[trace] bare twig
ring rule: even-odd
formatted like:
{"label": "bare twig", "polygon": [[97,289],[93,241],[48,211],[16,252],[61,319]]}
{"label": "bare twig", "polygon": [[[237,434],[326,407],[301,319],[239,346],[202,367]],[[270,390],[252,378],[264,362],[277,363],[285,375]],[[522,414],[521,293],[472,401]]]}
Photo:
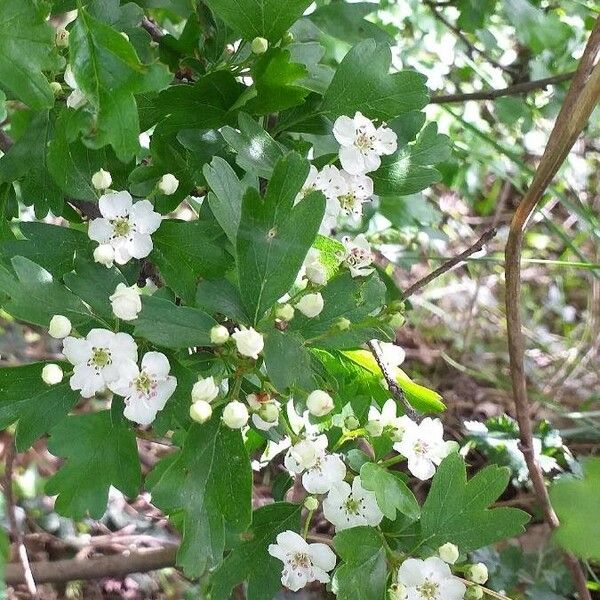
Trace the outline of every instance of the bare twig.
{"label": "bare twig", "polygon": [[575,72],[568,72],[562,74],[538,80],[523,82],[519,83],[499,89],[483,90],[478,92],[468,93],[460,93],[434,96],[430,99],[430,103],[435,104],[442,104],[464,102],[472,100],[492,100],[500,97],[517,95],[536,90],[544,89],[551,85],[570,80],[574,77]]}
{"label": "bare twig", "polygon": [[425,0],[424,2],[430,9],[435,18],[447,27],[459,39],[467,46],[467,53],[471,58],[474,53],[479,55],[485,60],[494,66],[511,75],[515,75],[515,69],[511,67],[503,65],[491,57],[484,51],[480,49],[468,39],[460,29],[443,16],[439,10],[438,12],[438,5],[430,0]]}
{"label": "bare twig", "polygon": [[142,19],[141,25],[150,35],[155,42],[158,42],[162,38],[164,34],[160,27],[155,23],[145,16]]}
{"label": "bare twig", "polygon": [[473,254],[482,250],[485,245],[496,235],[496,229],[493,228],[488,230],[471,246],[461,253],[447,261],[430,273],[410,286],[403,294],[404,298],[408,298],[417,291],[464,261]]}
{"label": "bare twig", "polygon": [[394,376],[391,372],[383,356],[383,353],[378,340],[371,340],[367,344],[373,355],[382,373],[390,391],[394,398],[402,404],[405,410],[405,414],[415,421],[419,418],[416,412],[407,400],[403,390],[398,384]]}
{"label": "bare twig", "polygon": [[37,590],[35,580],[33,576],[20,528],[16,517],[15,508],[15,503],[12,488],[13,468],[15,456],[15,452],[14,441],[11,436],[7,445],[5,464],[4,490],[6,509],[11,532],[16,548],[19,562],[17,566],[22,574],[22,580],[26,585],[29,593],[33,598],[37,598]]}
{"label": "bare twig", "polygon": [[[152,571],[175,566],[177,547],[132,551],[128,553],[81,560],[77,559],[31,563],[31,570],[38,583],[64,582],[78,580],[100,579],[106,577],[121,577],[131,573]],[[7,584],[12,585],[23,583],[25,578],[22,565],[12,563],[5,566],[5,579]]]}
{"label": "bare twig", "polygon": [[[551,503],[541,470],[535,456],[526,377],[524,367],[524,344],[520,303],[521,281],[520,267],[522,242],[525,228],[538,203],[588,121],[590,115],[600,99],[600,65],[593,66],[600,51],[600,20],[597,20],[589,39],[573,80],[549,138],[548,143],[531,184],[515,213],[511,225],[506,248],[506,299],[508,342],[512,384],[520,436],[520,448],[524,456],[536,495],[542,508],[545,519],[552,529],[558,528],[559,522]],[[564,553],[564,560],[572,575],[578,594],[582,600],[592,600],[586,584],[586,577],[577,558],[569,553]]]}

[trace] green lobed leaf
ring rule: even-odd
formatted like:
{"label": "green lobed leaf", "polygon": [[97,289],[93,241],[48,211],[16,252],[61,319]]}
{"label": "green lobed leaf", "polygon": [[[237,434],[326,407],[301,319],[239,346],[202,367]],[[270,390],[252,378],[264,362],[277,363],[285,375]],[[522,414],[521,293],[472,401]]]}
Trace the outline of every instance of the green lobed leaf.
{"label": "green lobed leaf", "polygon": [[550,488],[550,496],[553,507],[556,511],[560,524],[555,533],[555,539],[563,548],[585,559],[600,560],[600,523],[597,516],[598,510],[598,500],[600,496],[600,458],[587,458],[583,463],[583,480],[565,476],[557,480]]}
{"label": "green lobed leaf", "polygon": [[[68,381],[52,386],[45,384],[41,377],[42,369],[48,362],[40,362],[23,366],[13,367],[5,367],[0,369],[0,429],[4,429],[18,420],[16,432],[16,445],[19,452],[27,450],[35,440],[47,432],[66,415],[79,398],[79,392],[71,390]],[[58,363],[65,371],[69,370],[69,365],[65,363]]]}
{"label": "green lobed leaf", "polygon": [[59,513],[79,520],[87,515],[93,518],[100,518],[106,510],[110,485],[114,486],[128,496],[136,496],[141,482],[141,472],[135,435],[122,417],[118,419],[108,410],[97,412],[70,416],[60,422],[52,429],[48,447],[53,454],[67,459],[63,466],[48,482],[45,490],[48,495],[56,495],[55,508]]}
{"label": "green lobed leaf", "polygon": [[496,466],[488,466],[467,481],[465,460],[458,454],[453,452],[443,460],[434,476],[430,490],[421,512],[421,538],[425,547],[434,549],[447,542],[455,543],[462,553],[467,553],[506,538],[518,535],[524,531],[524,526],[531,517],[523,511],[512,507],[488,508],[505,490],[511,474],[507,468]]}
{"label": "green lobed leaf", "polygon": [[85,8],[80,8],[71,32],[69,46],[72,69],[77,83],[98,111],[94,142],[97,148],[110,143],[120,159],[125,160],[132,157],[139,148],[138,136],[140,132],[137,105],[133,94],[162,89],[169,83],[171,76],[166,68],[157,64],[148,66],[141,63],[131,43],[109,25],[95,18]]}
{"label": "green lobed leaf", "polygon": [[268,546],[275,542],[277,535],[286,530],[296,531],[300,529],[301,505],[281,502],[277,502],[254,510],[249,539],[235,547],[222,564],[211,576],[211,599],[216,600],[228,600],[235,585],[247,581],[246,600],[273,600],[281,586],[281,562],[268,554]]}
{"label": "green lobed leaf", "polygon": [[291,153],[278,162],[263,199],[255,188],[248,189],[243,199],[241,219],[237,237],[237,264],[240,290],[248,312],[254,323],[258,322],[266,311],[284,294],[288,291],[294,282],[305,257],[315,238],[325,210],[324,196],[319,192],[312,192],[294,207],[295,199],[308,175],[308,162],[295,153]]}
{"label": "green lobed leaf", "polygon": [[220,229],[209,222],[198,220],[191,221],[163,220],[161,227],[152,235],[154,247],[150,258],[158,267],[163,278],[168,286],[179,295],[186,304],[193,305],[198,281],[202,278],[213,278],[223,275],[233,263],[232,257],[223,249],[225,237]]}
{"label": "green lobed leaf", "polygon": [[210,338],[210,330],[217,322],[204,312],[196,308],[178,306],[165,299],[150,296],[142,298],[142,309],[135,323],[135,335],[140,336],[158,345],[175,349],[211,345]]}
{"label": "green lobed leaf", "polygon": [[360,111],[366,116],[373,119],[389,120],[400,114],[419,109],[426,105],[428,97],[425,85],[425,77],[414,71],[402,71],[392,74],[388,73],[391,63],[391,50],[387,44],[378,44],[370,38],[354,46],[342,60],[323,99],[322,111],[332,118],[342,115],[353,116],[356,111]]}
{"label": "green lobed leaf", "polygon": [[382,541],[375,529],[368,527],[355,527],[338,532],[334,538],[334,546],[342,561],[334,572],[332,588],[338,600],[383,600],[385,596],[387,575],[387,565]]}
{"label": "green lobed leaf", "polygon": [[397,511],[412,520],[417,520],[420,515],[420,507],[413,493],[399,476],[372,462],[361,465],[360,476],[363,487],[374,492],[379,507],[386,517],[391,520],[395,520]]}
{"label": "green lobed leaf", "polygon": [[214,316],[218,315],[222,315],[242,324],[249,324],[250,320],[245,311],[242,298],[238,289],[232,283],[225,279],[220,279],[216,280],[207,280],[200,282],[197,289],[196,298],[196,306],[201,309]]}
{"label": "green lobed leaf", "polygon": [[147,482],[152,492],[153,503],[169,515],[181,517],[183,539],[177,555],[177,562],[189,576],[198,577],[208,568],[221,564],[225,541],[225,524],[237,531],[242,532],[250,525],[251,517],[252,473],[240,430],[230,430],[216,414],[207,423],[200,425],[195,423],[190,427],[181,450],[160,461],[149,476]]}
{"label": "green lobed leaf", "polygon": [[278,0],[237,0],[233,2],[229,0],[207,0],[208,7],[238,34],[245,39],[250,41],[257,37],[263,37],[272,42],[279,40],[288,28],[299,18],[310,4],[310,0],[287,0],[284,7]]}
{"label": "green lobed leaf", "polygon": [[57,69],[61,64],[55,49],[54,41],[55,31],[47,20],[47,13],[43,4],[29,0],[1,0],[0,5],[0,84],[8,89],[32,109],[37,110],[51,107],[54,103],[54,94],[43,71]]}

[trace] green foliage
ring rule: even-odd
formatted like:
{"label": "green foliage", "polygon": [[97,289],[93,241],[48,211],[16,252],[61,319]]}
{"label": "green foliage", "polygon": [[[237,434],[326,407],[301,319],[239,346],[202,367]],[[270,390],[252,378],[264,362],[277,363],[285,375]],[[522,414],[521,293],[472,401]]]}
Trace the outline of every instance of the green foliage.
{"label": "green foliage", "polygon": [[198,577],[208,567],[213,567],[221,563],[225,540],[225,525],[241,533],[249,526],[251,519],[251,501],[252,479],[249,460],[239,430],[232,430],[222,424],[220,418],[214,418],[204,425],[195,424],[190,427],[181,450],[163,459],[151,473],[147,482],[152,490],[153,502],[162,510],[180,520],[183,539],[178,552],[177,562],[189,576]]}
{"label": "green foliage", "polygon": [[361,483],[365,489],[374,491],[379,507],[388,519],[395,520],[397,511],[412,520],[418,520],[420,513],[420,508],[413,494],[404,481],[400,478],[398,473],[393,473],[374,463],[364,463],[360,469]]}
{"label": "green foliage", "polygon": [[468,552],[507,537],[515,536],[522,532],[529,518],[528,514],[518,509],[507,507],[489,509],[489,505],[495,501],[506,488],[510,472],[505,468],[494,466],[486,467],[467,481],[465,461],[460,455],[452,453],[442,461],[433,479],[430,491],[422,508],[421,521],[421,538],[425,547],[434,549],[447,542],[456,544],[461,552]]}
{"label": "green foliage", "polygon": [[597,517],[598,498],[600,497],[600,459],[590,458],[583,463],[584,479],[577,479],[565,476],[555,482],[550,491],[551,501],[560,521],[560,525],[555,534],[556,541],[567,550],[585,559],[599,560],[600,556],[600,530]]}
{"label": "green foliage", "polygon": [[135,435],[126,423],[122,416],[117,416],[110,410],[71,416],[64,419],[53,428],[48,446],[50,451],[57,456],[68,458],[62,467],[47,483],[46,492],[51,495],[57,495],[55,507],[58,512],[76,519],[80,519],[87,515],[93,518],[100,518],[106,509],[109,489],[111,485],[117,488],[127,496],[136,496],[141,482],[141,474]]}
{"label": "green foliage", "polygon": [[211,597],[215,600],[228,600],[233,589],[238,583],[247,582],[247,600],[271,600],[277,593],[280,587],[280,563],[268,554],[268,547],[282,531],[288,530],[297,531],[300,527],[301,506],[296,504],[279,502],[259,508],[253,513],[252,524],[247,540],[235,546],[212,576]]}
{"label": "green foliage", "polygon": [[[41,372],[46,363],[39,362],[24,366],[14,367],[5,367],[0,370],[0,428],[4,429],[17,421],[16,442],[18,451],[24,451],[32,445],[35,440],[48,431],[63,418],[79,398],[79,394],[70,389],[68,382],[53,386],[48,386],[42,381]],[[66,370],[67,365],[61,363],[62,368]]]}
{"label": "green foliage", "polygon": [[241,218],[237,238],[237,260],[239,284],[246,307],[254,323],[258,322],[275,301],[288,291],[295,279],[304,259],[316,236],[325,209],[323,195],[317,192],[311,193],[294,207],[294,201],[308,174],[308,163],[296,154],[290,154],[277,163],[265,195],[263,199],[255,188],[249,188],[243,198]]}
{"label": "green foliage", "polygon": [[337,598],[343,600],[383,600],[385,596],[387,573],[387,568],[384,548],[380,537],[373,529],[366,527],[355,527],[337,533],[334,539],[334,546],[342,561],[335,571],[332,586]]}

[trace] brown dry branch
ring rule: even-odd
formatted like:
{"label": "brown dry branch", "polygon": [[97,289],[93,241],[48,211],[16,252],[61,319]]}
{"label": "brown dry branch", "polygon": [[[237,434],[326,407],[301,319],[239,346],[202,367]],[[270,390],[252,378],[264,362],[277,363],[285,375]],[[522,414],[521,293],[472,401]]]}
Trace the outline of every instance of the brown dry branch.
{"label": "brown dry branch", "polygon": [[16,517],[14,496],[12,491],[13,469],[15,454],[14,440],[10,437],[7,445],[5,463],[4,492],[5,500],[5,507],[10,527],[11,534],[16,548],[17,556],[19,561],[15,566],[22,573],[22,580],[26,585],[29,593],[33,598],[37,598],[37,590],[34,576],[33,576],[26,549],[23,540],[23,536]]}
{"label": "brown dry branch", "polygon": [[[537,498],[543,510],[544,516],[551,529],[556,529],[560,523],[553,509],[540,467],[535,457],[533,446],[533,436],[524,364],[525,345],[522,330],[522,318],[520,306],[521,279],[520,268],[522,243],[525,228],[538,203],[588,121],[590,115],[600,99],[600,65],[594,66],[600,49],[600,20],[597,20],[547,144],[546,148],[530,186],[513,217],[506,248],[506,299],[508,342],[512,384],[517,417],[520,433],[520,448],[523,453]],[[587,587],[585,575],[577,558],[565,551],[564,560],[570,571],[581,600],[591,600],[591,595]]]}

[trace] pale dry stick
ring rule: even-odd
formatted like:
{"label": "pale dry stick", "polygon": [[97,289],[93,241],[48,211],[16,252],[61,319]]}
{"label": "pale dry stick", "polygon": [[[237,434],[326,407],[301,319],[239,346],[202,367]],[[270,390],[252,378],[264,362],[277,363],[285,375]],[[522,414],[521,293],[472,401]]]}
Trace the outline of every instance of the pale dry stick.
{"label": "pale dry stick", "polygon": [[19,566],[23,575],[22,580],[26,585],[29,593],[33,598],[37,598],[37,590],[35,580],[32,573],[26,549],[23,541],[23,537],[16,517],[15,508],[15,502],[12,490],[13,467],[14,463],[15,455],[14,441],[11,436],[8,443],[5,464],[4,493],[5,498],[6,510],[11,532],[16,548],[19,562]]}
{"label": "pale dry stick", "polygon": [[[594,66],[600,47],[600,20],[597,20],[589,39],[575,75],[551,134],[546,148],[530,186],[514,215],[511,225],[506,248],[506,301],[508,341],[512,385],[520,434],[520,448],[524,456],[536,495],[543,510],[544,516],[551,529],[557,529],[559,522],[551,503],[541,470],[535,458],[533,446],[533,436],[524,364],[524,343],[520,305],[521,280],[520,273],[521,249],[525,228],[538,203],[585,126],[600,97],[600,66]],[[585,575],[577,558],[566,551],[564,557],[581,600],[591,600],[591,595],[587,587]]]}
{"label": "pale dry stick", "polygon": [[413,284],[403,292],[404,299],[406,299],[438,277],[449,271],[477,252],[481,251],[484,247],[496,234],[496,228],[491,228],[484,232],[478,240],[464,251],[444,263],[439,267]]}

